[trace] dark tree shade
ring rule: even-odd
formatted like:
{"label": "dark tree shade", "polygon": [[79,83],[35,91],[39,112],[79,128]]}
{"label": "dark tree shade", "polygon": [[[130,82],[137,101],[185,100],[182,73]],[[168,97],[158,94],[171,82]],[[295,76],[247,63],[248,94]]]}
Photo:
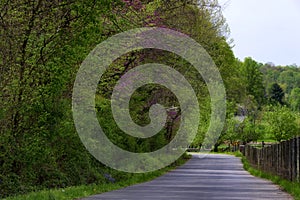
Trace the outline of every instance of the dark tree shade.
{"label": "dark tree shade", "polygon": [[282,88],[277,83],[273,83],[270,89],[270,101],[273,103],[281,103],[279,104],[283,105],[283,101],[284,93]]}

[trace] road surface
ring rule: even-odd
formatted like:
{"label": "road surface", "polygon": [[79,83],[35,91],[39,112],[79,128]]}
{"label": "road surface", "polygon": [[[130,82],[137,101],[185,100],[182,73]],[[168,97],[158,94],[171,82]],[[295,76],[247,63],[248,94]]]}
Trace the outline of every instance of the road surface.
{"label": "road surface", "polygon": [[193,155],[193,158],[184,165],[152,181],[132,186],[126,188],[89,197],[83,200],[237,200],[262,200],[266,199],[271,200],[289,200],[293,199],[290,195],[280,190],[279,187],[273,184],[269,181],[254,177],[244,170],[240,159],[233,156],[214,154],[210,154],[205,156],[201,155]]}

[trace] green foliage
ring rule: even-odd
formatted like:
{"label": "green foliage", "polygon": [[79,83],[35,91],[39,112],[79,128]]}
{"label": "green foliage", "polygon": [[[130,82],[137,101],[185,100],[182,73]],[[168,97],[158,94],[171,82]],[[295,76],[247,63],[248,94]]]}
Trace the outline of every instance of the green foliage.
{"label": "green foliage", "polygon": [[[259,108],[263,102],[264,90],[260,71],[261,65],[250,58],[246,58],[244,62],[237,61],[227,40],[228,29],[217,1],[213,0],[193,1],[134,1],[133,5],[125,1],[102,0],[98,1],[86,0],[24,1],[9,0],[0,2],[1,11],[0,30],[1,39],[0,44],[1,53],[0,60],[0,198],[10,195],[22,194],[47,188],[56,188],[95,183],[101,185],[107,182],[102,173],[109,173],[121,183],[132,175],[108,169],[93,158],[85,149],[76,133],[72,118],[71,107],[71,93],[74,79],[79,66],[89,52],[99,43],[116,33],[138,27],[149,26],[166,27],[180,31],[190,36],[202,45],[212,57],[221,73],[227,90],[228,100],[233,105],[229,113],[233,112],[235,103],[244,104],[250,116],[241,126],[242,130],[235,133],[235,120],[227,120],[227,132],[224,137],[225,140],[232,140],[242,139],[246,141],[255,140],[254,133],[258,134],[256,123]],[[109,100],[113,87],[122,75],[136,66],[150,61],[166,64],[172,66],[186,77],[194,89],[200,104],[201,115],[198,133],[192,145],[201,147],[210,122],[211,113],[209,93],[203,79],[187,61],[169,52],[148,49],[141,51],[131,52],[115,61],[100,80],[98,93],[95,100],[98,118],[106,134],[117,145],[132,152],[147,152],[161,148],[173,138],[180,122],[180,111],[177,119],[172,121],[157,135],[146,140],[129,137],[119,129],[113,120]],[[147,86],[136,92],[132,97],[130,104],[131,116],[138,125],[145,125],[149,123],[149,107],[155,103],[161,103],[167,107],[178,106],[178,102],[174,94],[165,88],[154,86]],[[274,73],[274,77],[279,78],[286,84],[289,76]],[[53,193],[47,193],[47,198],[57,198]],[[219,126],[221,121],[217,121],[215,127]],[[208,140],[216,140],[213,136]],[[297,104],[291,102],[296,108]]]}
{"label": "green foliage", "polygon": [[300,88],[300,69],[294,66],[273,66],[266,64],[261,69],[264,75],[264,85],[267,89],[267,94],[270,99],[271,94],[270,90],[273,84],[276,83],[283,89],[284,95],[283,101],[286,103],[290,103],[291,104],[290,100],[291,100],[290,96],[294,88]]}
{"label": "green foliage", "polygon": [[237,129],[238,136],[237,138],[244,143],[248,143],[253,141],[257,141],[258,139],[263,137],[262,132],[260,129],[260,127],[254,120],[253,122],[253,118],[247,117],[242,121],[244,122],[240,123]]}
{"label": "green foliage", "polygon": [[[110,101],[100,96],[96,96],[96,106],[98,118],[103,130],[109,139],[116,145],[122,148],[132,152],[149,152],[154,151],[168,144],[167,133],[166,129],[164,129],[151,138],[144,139],[140,138],[136,138],[128,135],[121,130],[119,128],[115,122],[112,115],[111,108],[110,110],[111,105]],[[140,110],[143,101],[139,101],[139,103],[134,103],[135,107],[131,107],[132,119],[136,119],[136,124],[142,123],[146,123],[144,125],[150,120],[146,119],[149,118],[148,113]],[[136,98],[141,98],[142,96],[133,95],[133,100],[131,101],[136,101],[135,97]],[[136,114],[141,112],[143,114]]]}
{"label": "green foliage", "polygon": [[1,90],[0,99],[0,132],[1,136],[0,149],[0,177],[1,181],[0,190],[0,198],[9,195],[26,193],[33,190],[61,187],[92,183],[100,183],[105,181],[99,169],[104,168],[101,164],[94,161],[85,149],[75,131],[71,114],[71,94],[72,81],[79,64],[94,45],[99,42],[99,34],[102,30],[93,26],[100,27],[101,20],[96,20],[95,16],[108,12],[109,1],[71,1],[17,1],[10,0],[0,2],[1,11],[0,34],[5,37],[1,37],[0,48],[5,50],[0,54],[0,69],[1,73],[0,86]]}
{"label": "green foliage", "polygon": [[289,102],[291,107],[294,111],[298,111],[299,113],[300,109],[300,88],[293,88],[292,92],[291,90],[291,95],[289,97]]}
{"label": "green foliage", "polygon": [[282,89],[277,83],[273,83],[271,86],[269,94],[270,95],[270,99],[271,103],[275,103],[275,104],[279,103],[279,104],[283,105],[283,101],[284,93]]}
{"label": "green foliage", "polygon": [[296,87],[299,87],[300,82],[299,79],[300,77],[299,70],[295,69],[290,69],[288,68],[281,72],[279,78],[278,76],[278,80],[281,84],[285,85],[285,90],[287,94],[290,94],[292,89]]}
{"label": "green foliage", "polygon": [[241,63],[241,73],[243,74],[245,87],[246,89],[246,94],[249,95],[253,96],[256,102],[259,106],[260,108],[264,102],[264,97],[265,89],[263,85],[263,75],[260,71],[262,64],[258,63],[254,60],[252,58],[248,57],[247,59],[246,57],[243,63]]}
{"label": "green foliage", "polygon": [[94,184],[78,186],[69,187],[61,189],[41,190],[43,191],[33,192],[25,195],[21,195],[13,197],[6,198],[6,200],[46,200],[65,200],[81,198],[118,189],[143,182],[149,181],[168,172],[169,171],[179,166],[184,164],[185,162],[189,160],[190,156],[185,154],[179,159],[170,166],[156,171],[143,174],[131,174],[125,179],[116,183],[110,183]]}
{"label": "green foliage", "polygon": [[282,107],[278,106],[274,106],[269,108],[265,114],[265,118],[268,123],[267,130],[270,135],[272,135],[273,139],[274,139],[279,142],[283,140],[287,140],[290,139],[298,134],[299,128],[297,127],[296,118],[295,114],[288,108],[285,106]]}
{"label": "green foliage", "polygon": [[225,141],[229,141],[231,145],[233,142],[238,141],[240,139],[238,135],[238,129],[240,125],[241,122],[236,119],[232,116],[226,119],[225,133],[223,134],[221,139]]}

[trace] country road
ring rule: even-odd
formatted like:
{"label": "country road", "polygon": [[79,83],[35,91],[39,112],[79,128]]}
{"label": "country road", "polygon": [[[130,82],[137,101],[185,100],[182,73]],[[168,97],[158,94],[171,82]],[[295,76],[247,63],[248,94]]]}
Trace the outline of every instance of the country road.
{"label": "country road", "polygon": [[290,195],[280,190],[278,186],[274,185],[270,182],[259,178],[254,177],[243,169],[240,159],[233,156],[214,154],[210,154],[205,156],[201,155],[193,155],[193,158],[184,165],[152,181],[132,186],[126,188],[89,197],[83,200],[168,200],[225,200],[237,200],[262,200],[266,199],[273,200],[288,200],[293,199]]}

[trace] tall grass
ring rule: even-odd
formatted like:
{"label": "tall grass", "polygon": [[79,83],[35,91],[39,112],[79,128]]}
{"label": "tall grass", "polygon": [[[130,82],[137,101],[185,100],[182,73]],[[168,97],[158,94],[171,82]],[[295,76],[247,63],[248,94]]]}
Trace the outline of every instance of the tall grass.
{"label": "tall grass", "polygon": [[94,184],[90,185],[84,185],[80,186],[57,189],[46,190],[34,192],[28,194],[5,198],[4,200],[68,200],[77,199],[85,197],[110,191],[115,190],[126,187],[132,185],[148,181],[160,176],[177,167],[184,164],[191,156],[187,155],[178,160],[170,166],[157,171],[141,174],[133,174],[129,179],[125,180],[115,183],[109,183],[98,185]]}

